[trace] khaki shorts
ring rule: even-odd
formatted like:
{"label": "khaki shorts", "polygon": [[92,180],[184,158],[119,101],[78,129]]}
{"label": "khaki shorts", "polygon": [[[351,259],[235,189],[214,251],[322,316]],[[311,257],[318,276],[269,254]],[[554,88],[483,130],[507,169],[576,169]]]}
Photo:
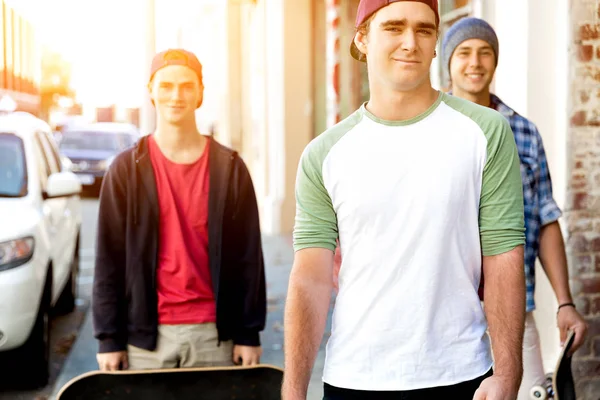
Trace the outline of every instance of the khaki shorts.
{"label": "khaki shorts", "polygon": [[218,333],[214,323],[192,325],[159,325],[157,347],[154,351],[148,351],[134,346],[128,345],[128,355],[129,369],[133,370],[150,369],[162,369],[184,367],[233,366],[233,345],[232,341],[222,342],[218,345]]}

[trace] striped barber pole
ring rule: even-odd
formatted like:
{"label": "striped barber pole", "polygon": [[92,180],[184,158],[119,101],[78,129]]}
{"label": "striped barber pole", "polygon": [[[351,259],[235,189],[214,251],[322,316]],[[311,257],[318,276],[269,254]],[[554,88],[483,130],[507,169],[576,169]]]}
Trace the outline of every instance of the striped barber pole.
{"label": "striped barber pole", "polygon": [[327,59],[326,63],[327,67],[327,88],[326,92],[327,98],[327,126],[330,127],[341,121],[340,110],[340,6],[341,0],[327,0],[326,18],[327,24],[327,46],[326,44]]}

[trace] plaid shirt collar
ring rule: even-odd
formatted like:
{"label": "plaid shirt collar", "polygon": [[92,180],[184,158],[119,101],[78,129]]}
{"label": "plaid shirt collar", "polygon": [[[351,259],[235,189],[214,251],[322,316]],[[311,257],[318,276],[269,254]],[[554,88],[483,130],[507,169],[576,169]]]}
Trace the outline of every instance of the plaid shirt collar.
{"label": "plaid shirt collar", "polygon": [[[490,93],[490,103],[489,107],[497,111],[506,118],[512,117],[517,113],[502,101],[499,97],[494,94]],[[453,95],[452,91],[449,91],[448,94]]]}
{"label": "plaid shirt collar", "polygon": [[515,115],[516,113],[515,111],[508,106],[497,96],[493,94],[490,94],[490,108],[492,108],[499,112],[502,115],[508,119]]}

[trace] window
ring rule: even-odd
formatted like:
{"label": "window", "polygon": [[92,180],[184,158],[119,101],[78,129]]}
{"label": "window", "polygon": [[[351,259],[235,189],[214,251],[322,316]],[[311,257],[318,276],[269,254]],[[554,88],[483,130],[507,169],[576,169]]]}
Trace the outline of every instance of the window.
{"label": "window", "polygon": [[92,150],[110,152],[118,152],[122,150],[118,135],[113,133],[109,133],[89,131],[64,131],[60,144],[60,150]]}
{"label": "window", "polygon": [[27,172],[23,142],[20,138],[12,134],[6,134],[0,133],[0,197],[21,197],[27,195]]}
{"label": "window", "polygon": [[39,137],[50,168],[50,173],[56,173],[61,171],[61,163],[60,158],[57,153],[54,147],[49,140],[47,134],[39,131]]}
{"label": "window", "polygon": [[440,29],[437,50],[437,56],[432,64],[431,78],[433,86],[443,91],[448,91],[450,88],[450,81],[447,66],[441,64],[442,54],[441,44],[444,36],[448,29],[457,21],[462,18],[475,15],[474,10],[480,0],[439,0],[440,22]]}
{"label": "window", "polygon": [[44,191],[46,190],[47,181],[49,177],[52,172],[50,165],[42,144],[39,134],[36,134],[35,137],[34,144],[36,156],[36,160],[38,165],[38,170],[40,177],[41,190]]}

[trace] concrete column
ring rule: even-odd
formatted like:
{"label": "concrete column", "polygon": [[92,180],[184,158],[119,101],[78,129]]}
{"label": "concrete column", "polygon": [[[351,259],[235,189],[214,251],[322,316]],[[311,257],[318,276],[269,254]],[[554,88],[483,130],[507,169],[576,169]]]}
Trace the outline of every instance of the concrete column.
{"label": "concrete column", "polygon": [[493,8],[494,20],[490,22],[496,31],[500,41],[499,59],[500,63],[497,69],[494,84],[494,91],[508,104],[522,114],[527,115],[528,97],[527,87],[528,79],[529,45],[528,37],[529,17],[528,1],[516,0],[492,0],[485,7]]}
{"label": "concrete column", "polygon": [[[568,27],[569,4],[561,0],[530,0],[526,2],[518,0],[487,0],[480,9],[483,18],[492,24],[498,34],[500,46],[499,62],[493,89],[507,104],[536,124],[543,139],[553,183],[554,197],[564,210],[567,184],[566,180],[567,164],[565,148],[567,125],[567,119],[568,45],[569,36]],[[556,300],[552,287],[539,263],[536,268],[536,309],[534,313],[540,334],[545,370],[552,370],[559,351],[559,338],[556,326]],[[560,221],[564,229],[567,224],[564,218]]]}
{"label": "concrete column", "polygon": [[[565,178],[567,170],[565,145],[566,141],[568,96],[567,94],[568,62],[568,7],[567,2],[556,0],[529,0],[529,47],[527,115],[537,126],[542,136],[553,182],[554,197],[565,212],[566,183]],[[557,304],[554,292],[541,266],[538,264],[536,271],[536,310],[534,315],[538,323],[544,358],[544,363],[547,371],[552,369],[559,352],[559,334],[556,325],[556,310]],[[563,229],[567,227],[566,219],[562,217],[561,222]]]}
{"label": "concrete column", "polygon": [[284,131],[285,137],[284,159],[285,171],[285,196],[282,205],[281,232],[292,232],[295,214],[295,181],[299,159],[306,146],[314,136],[313,127],[313,69],[313,47],[312,0],[286,0],[285,5],[285,23],[284,27],[285,49],[284,79],[285,85],[285,127]]}
{"label": "concrete column", "polygon": [[285,7],[284,0],[264,0],[265,12],[264,18],[265,28],[265,43],[264,47],[265,61],[265,72],[264,79],[266,99],[266,123],[267,141],[265,162],[267,166],[266,185],[267,190],[264,203],[264,227],[266,232],[274,234],[281,232],[282,222],[282,206],[285,196],[286,175],[285,166],[285,142],[286,132],[285,109],[286,100],[285,73],[285,53],[286,53],[284,32],[285,22]]}
{"label": "concrete column", "polygon": [[312,0],[258,0],[250,12],[251,16],[243,18],[244,38],[239,42],[244,44],[242,64],[243,68],[241,85],[243,133],[243,153],[252,173],[260,209],[263,232],[267,234],[290,233],[293,229],[295,213],[295,198],[294,193],[296,173],[300,155],[313,136],[313,116],[312,109],[313,87],[313,49]]}
{"label": "concrete column", "polygon": [[326,57],[327,69],[327,87],[326,91],[327,101],[327,127],[331,127],[340,121],[340,26],[341,22],[340,13],[340,0],[327,0],[326,5],[326,19],[327,23],[326,40],[327,59]]}
{"label": "concrete column", "polygon": [[[144,57],[143,69],[144,83],[148,82],[151,62],[155,54],[155,0],[144,0],[141,16],[144,20]],[[142,134],[152,133],[155,128],[155,110],[150,100],[147,88],[145,85],[142,89],[143,90],[142,105],[140,109],[140,130]]]}
{"label": "concrete column", "polygon": [[242,89],[242,48],[241,11],[242,3],[238,1],[233,1],[229,0],[226,10],[226,19],[227,23],[225,40],[222,42],[226,49],[225,56],[225,62],[220,66],[223,72],[225,87],[222,88],[221,109],[223,114],[219,125],[219,137],[226,145],[230,146],[238,151],[242,149],[242,123],[241,119]]}

